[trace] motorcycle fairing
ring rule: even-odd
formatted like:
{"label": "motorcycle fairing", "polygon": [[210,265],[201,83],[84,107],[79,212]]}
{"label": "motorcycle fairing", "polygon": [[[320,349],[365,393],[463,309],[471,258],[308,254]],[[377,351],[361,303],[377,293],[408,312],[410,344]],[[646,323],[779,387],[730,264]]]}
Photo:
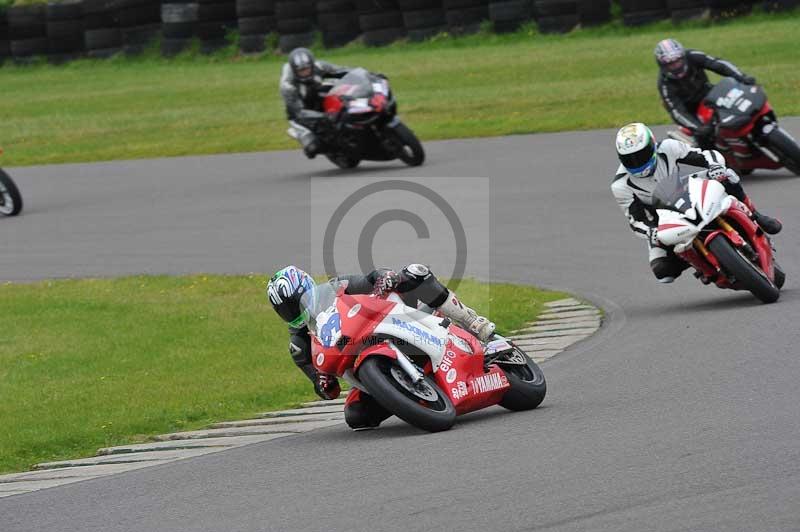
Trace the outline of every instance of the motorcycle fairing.
{"label": "motorcycle fairing", "polygon": [[689,205],[681,212],[671,209],[657,208],[659,220],[658,233],[659,240],[666,246],[675,246],[675,252],[679,253],[692,246],[692,242],[702,229],[721,214],[727,211],[735,198],[728,195],[722,184],[716,181],[700,178],[694,174],[688,177]]}

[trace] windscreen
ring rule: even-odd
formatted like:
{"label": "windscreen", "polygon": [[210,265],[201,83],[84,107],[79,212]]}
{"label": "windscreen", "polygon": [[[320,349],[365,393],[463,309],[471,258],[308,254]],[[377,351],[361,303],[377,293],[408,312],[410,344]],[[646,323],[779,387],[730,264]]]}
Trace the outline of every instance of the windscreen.
{"label": "windscreen", "polygon": [[677,211],[683,213],[692,206],[689,191],[689,175],[680,176],[676,173],[659,181],[656,188],[653,193],[653,203],[656,208],[667,209]]}

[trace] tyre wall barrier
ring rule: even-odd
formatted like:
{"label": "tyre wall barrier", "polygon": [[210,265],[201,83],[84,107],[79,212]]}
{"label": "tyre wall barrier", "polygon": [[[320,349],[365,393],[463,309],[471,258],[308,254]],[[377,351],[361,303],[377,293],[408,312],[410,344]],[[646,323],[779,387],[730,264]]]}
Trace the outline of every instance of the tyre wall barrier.
{"label": "tyre wall barrier", "polygon": [[[107,58],[119,53],[136,54],[160,38],[162,55],[171,56],[187,49],[197,39],[202,53],[210,53],[228,45],[232,30],[238,30],[239,51],[244,54],[262,53],[272,48],[267,43],[273,34],[279,51],[285,53],[295,47],[312,45],[318,33],[325,48],[339,47],[358,39],[368,46],[385,46],[398,40],[421,41],[443,32],[458,35],[475,33],[485,26],[498,33],[517,31],[524,24],[535,24],[541,33],[557,33],[608,22],[612,17],[612,0],[62,0],[56,2],[9,7],[0,13],[0,64],[9,59],[19,63],[31,62],[36,56],[45,56],[55,64],[79,57]],[[634,26],[670,19],[675,23],[698,18],[725,18],[748,14],[756,4],[768,11],[783,11],[800,8],[800,0],[618,0],[623,24]]]}

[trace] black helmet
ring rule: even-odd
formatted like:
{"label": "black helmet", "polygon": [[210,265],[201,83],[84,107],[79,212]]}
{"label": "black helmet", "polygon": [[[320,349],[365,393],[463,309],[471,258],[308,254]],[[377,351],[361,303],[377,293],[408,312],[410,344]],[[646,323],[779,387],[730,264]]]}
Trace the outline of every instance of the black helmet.
{"label": "black helmet", "polygon": [[654,51],[656,61],[663,74],[667,77],[674,79],[681,79],[685,77],[689,70],[689,65],[685,48],[677,41],[671,38],[660,41],[657,45]]}
{"label": "black helmet", "polygon": [[314,80],[315,60],[311,51],[305,48],[296,48],[289,53],[288,60],[289,64],[296,79],[303,83],[308,83]]}
{"label": "black helmet", "polygon": [[274,274],[268,283],[267,295],[274,309],[282,319],[292,327],[299,328],[304,325],[307,317],[300,309],[300,299],[307,292],[314,289],[316,285],[312,277],[302,270],[294,266],[287,266]]}

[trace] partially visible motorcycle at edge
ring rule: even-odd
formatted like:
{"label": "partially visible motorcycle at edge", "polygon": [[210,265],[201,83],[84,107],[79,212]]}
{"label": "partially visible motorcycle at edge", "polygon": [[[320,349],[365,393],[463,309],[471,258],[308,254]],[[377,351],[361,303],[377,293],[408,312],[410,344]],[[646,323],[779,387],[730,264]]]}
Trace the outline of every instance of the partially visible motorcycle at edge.
{"label": "partially visible motorcycle at edge", "polygon": [[[778,124],[777,116],[769,103],[762,87],[742,84],[733,78],[723,78],[708,94],[698,108],[697,117],[705,124],[712,124],[715,129],[714,141],[716,146],[725,156],[727,165],[742,175],[748,175],[756,169],[779,169],[784,167],[796,175],[800,176],[800,146],[792,136]],[[668,131],[669,137],[691,144],[695,144],[692,134],[687,128],[682,127],[678,130]]]}
{"label": "partially visible motorcycle at edge", "polygon": [[[9,175],[0,167],[0,215],[9,216],[16,216],[21,212],[23,205],[22,197],[16,185]],[[0,147],[0,154],[4,153]]]}

